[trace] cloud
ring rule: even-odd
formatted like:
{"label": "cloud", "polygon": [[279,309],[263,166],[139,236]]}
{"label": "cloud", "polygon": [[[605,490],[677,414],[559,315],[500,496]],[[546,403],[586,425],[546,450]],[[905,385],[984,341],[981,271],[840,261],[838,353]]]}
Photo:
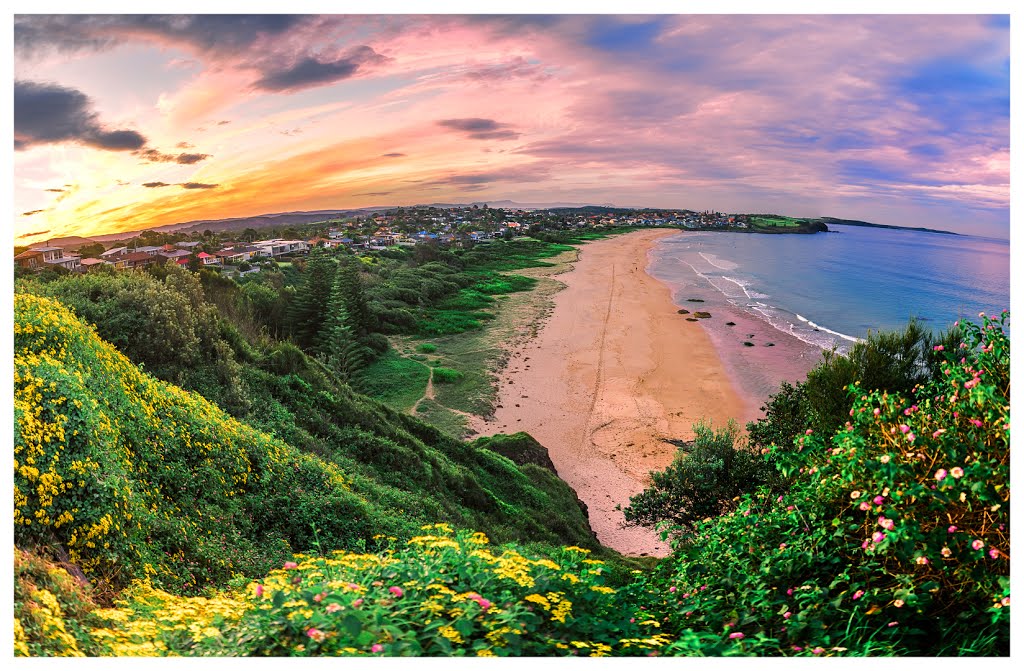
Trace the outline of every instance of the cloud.
{"label": "cloud", "polygon": [[37,145],[71,142],[111,151],[137,150],[146,144],[146,138],[134,130],[108,130],[92,109],[92,101],[81,91],[56,84],[16,80],[14,92],[14,149],[21,150]]}
{"label": "cloud", "polygon": [[231,123],[231,121],[229,120],[220,120],[222,121],[218,121],[216,125],[221,126],[226,125]]}
{"label": "cloud", "polygon": [[135,154],[148,161],[153,162],[171,162],[185,165],[189,165],[197,163],[212,156],[208,154],[196,153],[166,154],[152,148],[147,148],[135,152]]}
{"label": "cloud", "polygon": [[48,188],[44,190],[47,192],[62,193],[66,192],[64,188]]}
{"label": "cloud", "polygon": [[187,189],[211,189],[216,188],[220,185],[216,184],[203,183],[195,182],[187,182],[179,184],[182,188]]}
{"label": "cloud", "polygon": [[192,148],[195,146],[194,145],[188,142],[184,141],[177,143],[176,147],[182,149],[187,149]]}
{"label": "cloud", "polygon": [[35,210],[28,211],[22,213],[22,216],[30,216],[46,211],[43,209],[37,209]]}
{"label": "cloud", "polygon": [[264,72],[264,76],[254,83],[255,88],[275,92],[289,92],[332,83],[351,77],[363,66],[381,63],[388,60],[368,46],[361,46],[334,60],[322,61],[315,57],[307,56],[302,58],[285,68]]}
{"label": "cloud", "polygon": [[392,153],[388,153],[381,155],[384,157],[393,158],[406,156],[406,154],[399,152],[390,152]]}
{"label": "cloud", "polygon": [[170,186],[170,184],[163,182],[157,181],[152,182],[147,182],[142,184],[143,187],[150,188],[156,188]]}
{"label": "cloud", "polygon": [[40,236],[49,233],[51,229],[49,229],[27,233],[17,236],[18,239],[22,239],[27,238]]}
{"label": "cloud", "polygon": [[316,17],[288,15],[208,15],[23,15],[14,17],[15,51],[25,56],[33,56],[52,51],[66,53],[84,50],[102,50],[136,39],[155,38],[190,44],[203,51],[231,53],[250,47],[261,39],[281,35],[301,24],[314,22]]}
{"label": "cloud", "polygon": [[497,122],[493,119],[479,118],[455,118],[440,120],[436,124],[449,129],[464,133],[469,139],[517,139],[522,133],[511,130],[509,125]]}

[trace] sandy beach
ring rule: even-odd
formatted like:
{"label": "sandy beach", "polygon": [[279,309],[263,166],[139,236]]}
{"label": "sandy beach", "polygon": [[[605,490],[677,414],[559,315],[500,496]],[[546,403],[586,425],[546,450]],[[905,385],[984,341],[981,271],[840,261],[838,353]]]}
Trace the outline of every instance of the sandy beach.
{"label": "sandy beach", "polygon": [[670,550],[653,531],[635,527],[621,528],[622,513],[614,509],[647,486],[649,472],[669,465],[677,448],[665,440],[693,438],[692,425],[701,419],[722,427],[731,417],[743,423],[753,418],[762,399],[746,398],[736,386],[704,329],[677,313],[670,287],[646,273],[649,249],[656,240],[677,231],[649,229],[585,244],[573,271],[557,276],[567,287],[554,296],[554,310],[535,338],[515,348],[499,378],[499,403],[494,419],[475,428],[482,434],[527,431],[547,447],[559,475],[574,488],[588,506],[591,524],[602,543],[626,554],[664,556]]}

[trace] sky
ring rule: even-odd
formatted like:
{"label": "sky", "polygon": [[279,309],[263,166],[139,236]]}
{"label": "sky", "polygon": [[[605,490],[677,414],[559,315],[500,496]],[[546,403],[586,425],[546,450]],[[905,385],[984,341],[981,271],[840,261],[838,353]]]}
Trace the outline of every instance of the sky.
{"label": "sky", "polygon": [[34,244],[62,235],[97,235],[190,221],[290,211],[478,201],[565,202],[847,218],[1008,238],[1010,217],[1009,17],[995,15],[115,15],[14,15],[14,244]]}

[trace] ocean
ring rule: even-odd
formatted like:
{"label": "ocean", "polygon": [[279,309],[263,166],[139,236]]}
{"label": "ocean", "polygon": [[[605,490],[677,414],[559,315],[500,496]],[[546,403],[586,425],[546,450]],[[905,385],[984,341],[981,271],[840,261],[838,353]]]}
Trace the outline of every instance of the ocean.
{"label": "ocean", "polygon": [[976,320],[980,310],[992,315],[1009,308],[1010,266],[1009,241],[978,237],[876,228],[830,225],[830,232],[810,235],[775,235],[716,232],[687,232],[660,240],[649,254],[649,273],[674,287],[678,305],[692,307],[684,293],[704,296],[718,305],[724,303],[821,350],[835,347],[841,352],[870,331],[901,329],[912,316],[934,331],[943,330],[962,317]]}

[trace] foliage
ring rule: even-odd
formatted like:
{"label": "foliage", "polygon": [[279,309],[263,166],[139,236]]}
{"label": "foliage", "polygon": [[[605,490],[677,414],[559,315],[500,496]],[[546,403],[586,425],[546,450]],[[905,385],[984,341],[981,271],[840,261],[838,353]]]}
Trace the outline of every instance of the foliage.
{"label": "foliage", "polygon": [[434,382],[443,384],[456,382],[463,377],[462,373],[453,369],[442,367],[433,367],[433,378]]}
{"label": "foliage", "polygon": [[694,426],[695,437],[693,441],[680,447],[671,465],[663,471],[651,473],[652,485],[640,493],[631,497],[629,506],[623,510],[625,523],[652,527],[668,520],[675,533],[689,534],[701,520],[718,515],[727,510],[735,496],[754,489],[770,479],[770,470],[760,456],[736,444],[739,430],[735,423],[731,421],[725,428],[716,431],[709,425],[699,423]]}
{"label": "foliage", "polygon": [[413,404],[423,396],[430,374],[430,369],[417,361],[404,357],[393,351],[389,351],[366,367],[357,377],[353,384],[360,392],[368,395],[396,410],[403,411],[410,410]]}
{"label": "foliage", "polygon": [[323,556],[298,555],[258,583],[239,583],[234,589],[207,597],[183,599],[139,583],[113,608],[96,612],[109,626],[92,630],[93,639],[104,655],[293,656],[514,656],[541,655],[579,656],[642,655],[657,651],[667,640],[654,620],[641,621],[636,612],[624,605],[618,590],[608,585],[609,568],[580,547],[567,547],[552,551],[549,556],[536,556],[517,546],[490,547],[488,537],[439,524],[426,526],[404,545],[380,554],[336,552]]}
{"label": "foliage", "polygon": [[985,321],[982,327],[965,323],[963,346],[947,352],[941,379],[927,382],[912,400],[901,394],[850,388],[854,401],[847,426],[828,441],[812,431],[798,439],[794,450],[777,448],[781,472],[793,482],[782,496],[763,488],[742,496],[734,513],[699,524],[693,538],[676,546],[676,554],[649,583],[650,609],[668,618],[665,630],[682,634],[669,652],[689,654],[684,638],[700,631],[715,634],[715,654],[834,654],[1007,655],[1009,642],[1009,340],[1003,331],[1009,313]]}
{"label": "foliage", "polygon": [[437,351],[437,346],[432,343],[420,343],[416,348],[417,352],[424,353],[433,353]]}

